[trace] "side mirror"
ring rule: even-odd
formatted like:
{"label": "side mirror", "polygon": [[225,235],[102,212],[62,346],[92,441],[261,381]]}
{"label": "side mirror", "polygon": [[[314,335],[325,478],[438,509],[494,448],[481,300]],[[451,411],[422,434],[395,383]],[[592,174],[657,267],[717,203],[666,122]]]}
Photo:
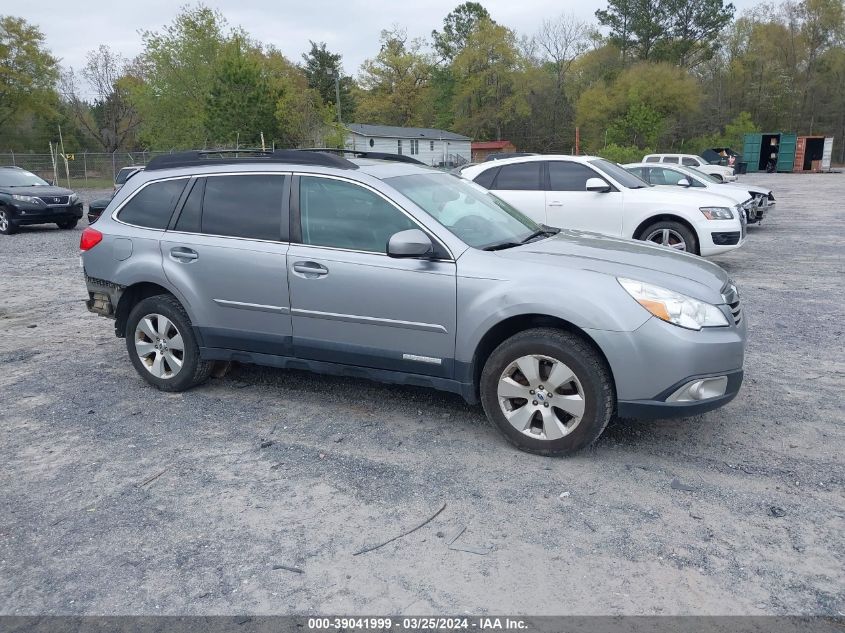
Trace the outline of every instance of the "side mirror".
{"label": "side mirror", "polygon": [[389,239],[387,247],[387,255],[396,258],[419,258],[432,255],[434,251],[432,242],[428,235],[419,229],[409,229],[393,234]]}
{"label": "side mirror", "polygon": [[605,193],[609,192],[611,188],[610,184],[601,178],[594,177],[590,178],[586,181],[586,190],[593,192]]}
{"label": "side mirror", "polygon": [[690,187],[691,185],[690,181],[686,178],[681,178],[677,183],[678,186],[685,187]]}

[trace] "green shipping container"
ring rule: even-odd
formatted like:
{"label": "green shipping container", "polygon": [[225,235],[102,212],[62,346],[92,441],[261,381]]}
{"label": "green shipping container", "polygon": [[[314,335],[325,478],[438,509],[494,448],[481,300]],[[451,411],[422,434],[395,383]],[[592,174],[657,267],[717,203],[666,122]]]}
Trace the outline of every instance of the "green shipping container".
{"label": "green shipping container", "polygon": [[744,138],[743,161],[747,163],[747,172],[767,171],[770,161],[774,163],[775,171],[780,172],[792,172],[796,153],[797,135],[792,133],[779,133],[762,133],[746,134]]}

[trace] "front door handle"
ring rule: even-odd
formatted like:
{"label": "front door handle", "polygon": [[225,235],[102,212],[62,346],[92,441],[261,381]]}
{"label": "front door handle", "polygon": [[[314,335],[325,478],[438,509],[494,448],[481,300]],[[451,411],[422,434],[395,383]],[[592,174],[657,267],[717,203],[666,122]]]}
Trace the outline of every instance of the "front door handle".
{"label": "front door handle", "polygon": [[178,247],[171,249],[170,254],[172,258],[183,263],[188,263],[198,259],[198,253],[191,249],[183,247]]}
{"label": "front door handle", "polygon": [[548,203],[548,206],[555,207],[561,207],[563,206],[563,202],[557,201],[552,201]]}
{"label": "front door handle", "polygon": [[294,272],[304,275],[310,278],[318,277],[327,275],[329,271],[326,267],[316,262],[310,261],[303,262],[295,262],[293,266]]}

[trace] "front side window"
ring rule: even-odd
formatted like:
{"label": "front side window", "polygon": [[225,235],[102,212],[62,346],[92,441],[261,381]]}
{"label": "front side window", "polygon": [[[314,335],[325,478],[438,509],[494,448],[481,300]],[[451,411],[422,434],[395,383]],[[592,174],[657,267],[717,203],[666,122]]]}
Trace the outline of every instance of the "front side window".
{"label": "front side window", "polygon": [[153,182],[139,190],[122,208],[117,216],[120,221],[137,226],[155,229],[166,229],[175,206],[188,180],[187,178],[171,180]]}
{"label": "front side window", "polygon": [[300,213],[302,240],[305,244],[379,253],[386,253],[387,242],[394,233],[419,227],[399,209],[380,196],[358,185],[344,181],[326,178],[303,176],[300,180]]}
{"label": "front side window", "polygon": [[648,183],[627,171],[627,170],[616,163],[603,159],[595,159],[589,161],[590,165],[596,168],[601,172],[607,175],[624,187],[633,189],[644,188],[648,187]]}
{"label": "front side window", "polygon": [[505,202],[476,185],[450,174],[415,174],[406,176],[390,178],[385,181],[416,204],[465,243],[476,248],[482,248],[495,244],[509,242],[520,242],[540,229],[539,225]]}
{"label": "front side window", "polygon": [[586,181],[590,178],[596,177],[599,175],[588,167],[582,164],[564,161],[551,161],[548,163],[549,171],[549,185],[551,191],[571,191],[586,192]]}
{"label": "front side window", "polygon": [[650,156],[645,159],[645,162],[659,162],[659,157],[657,156]]}
{"label": "front side window", "polygon": [[540,178],[542,161],[532,161],[501,166],[492,186],[492,190],[542,190]]}
{"label": "front side window", "polygon": [[676,156],[664,156],[662,162],[667,163],[679,164],[679,158]]}
{"label": "front side window", "polygon": [[686,166],[696,167],[700,166],[700,162],[697,159],[689,157],[684,157],[682,160],[682,164]]}
{"label": "front side window", "polygon": [[201,232],[205,234],[276,241],[281,240],[281,226],[284,176],[266,174],[246,175],[210,176],[206,178],[202,209]]}

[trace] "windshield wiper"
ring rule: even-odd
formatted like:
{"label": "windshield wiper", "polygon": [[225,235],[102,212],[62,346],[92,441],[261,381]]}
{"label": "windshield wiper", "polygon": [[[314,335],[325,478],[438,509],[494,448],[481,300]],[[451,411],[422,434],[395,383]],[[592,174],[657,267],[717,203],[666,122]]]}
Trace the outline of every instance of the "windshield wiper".
{"label": "windshield wiper", "polygon": [[540,229],[536,230],[518,242],[516,241],[507,241],[493,244],[483,248],[482,250],[489,251],[501,250],[504,249],[524,245],[534,240],[539,237],[544,236],[556,235],[561,230],[543,225],[540,225]]}

